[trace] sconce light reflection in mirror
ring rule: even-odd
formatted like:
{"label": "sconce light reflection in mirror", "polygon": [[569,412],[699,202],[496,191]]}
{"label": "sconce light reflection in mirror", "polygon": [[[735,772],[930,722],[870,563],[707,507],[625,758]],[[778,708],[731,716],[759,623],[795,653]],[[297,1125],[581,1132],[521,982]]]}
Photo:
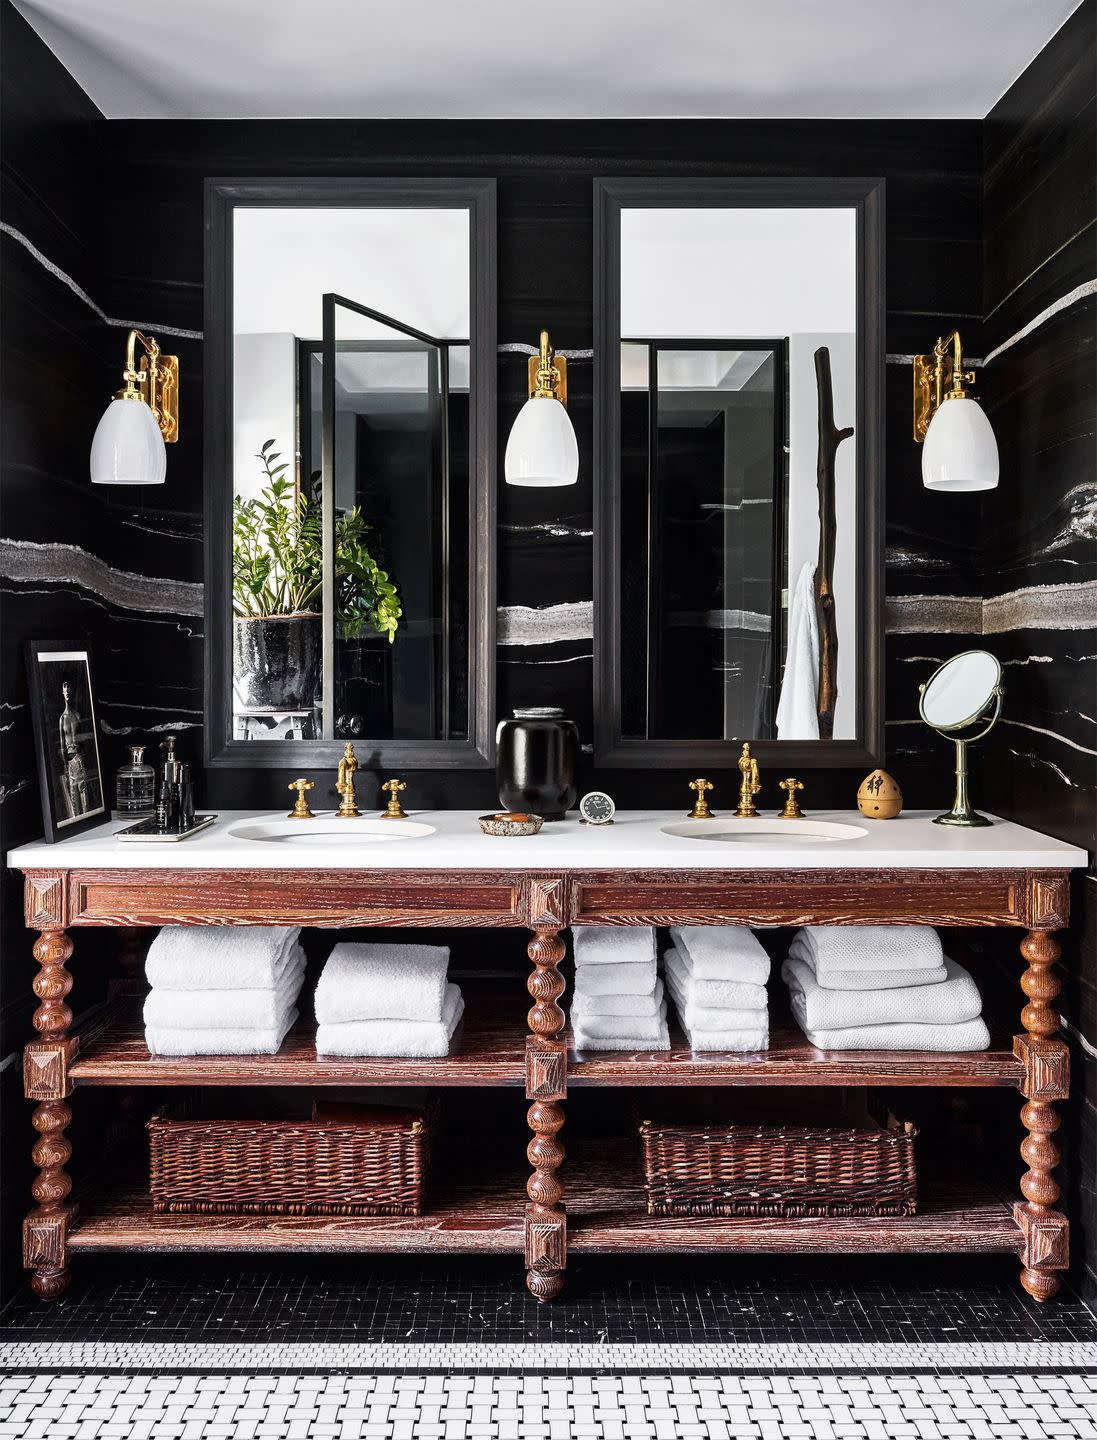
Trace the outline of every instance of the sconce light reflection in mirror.
{"label": "sconce light reflection in mirror", "polygon": [[566,410],[566,360],[551,349],[547,330],[540,335],[540,353],[529,360],[529,398],[520,411],[512,427],[505,452],[504,474],[507,484],[529,487],[560,487],[577,483],[579,458],[575,432]]}

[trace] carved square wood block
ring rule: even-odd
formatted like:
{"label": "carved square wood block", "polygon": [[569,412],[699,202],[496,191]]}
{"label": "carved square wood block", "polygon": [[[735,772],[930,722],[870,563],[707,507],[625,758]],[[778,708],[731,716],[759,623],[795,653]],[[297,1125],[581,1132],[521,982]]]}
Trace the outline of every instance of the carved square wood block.
{"label": "carved square wood block", "polygon": [[67,1098],[72,1094],[73,1084],[69,1076],[69,1066],[80,1050],[78,1037],[73,1036],[66,1040],[50,1042],[34,1042],[24,1047],[24,1093],[26,1098],[41,1101]]}
{"label": "carved square wood block", "polygon": [[30,873],[25,876],[24,893],[25,920],[28,927],[39,931],[64,928],[67,918],[65,875],[60,873]]}
{"label": "carved square wood block", "polygon": [[1067,1269],[1069,1262],[1069,1222],[1063,1214],[1055,1210],[1042,1211],[1021,1201],[1013,1206],[1014,1217],[1022,1232],[1024,1244],[1021,1253],[1022,1264],[1028,1269],[1059,1270]]}
{"label": "carved square wood block", "polygon": [[521,911],[524,922],[532,928],[548,926],[561,928],[570,925],[573,917],[573,899],[574,887],[570,877],[560,875],[523,878],[521,885]]}
{"label": "carved square wood block", "polygon": [[565,1042],[544,1040],[536,1037],[527,1037],[526,1048],[526,1098],[533,1100],[563,1100],[566,1095],[567,1049]]}
{"label": "carved square wood block", "polygon": [[566,1217],[562,1212],[558,1220],[535,1215],[527,1209],[525,1229],[525,1260],[527,1269],[545,1272],[555,1272],[563,1270],[566,1264]]}
{"label": "carved square wood block", "polygon": [[67,1237],[70,1224],[75,1220],[77,1213],[76,1206],[71,1206],[53,1215],[42,1215],[34,1211],[25,1218],[23,1226],[23,1266],[28,1269],[46,1269],[63,1268],[66,1262]]}
{"label": "carved square wood block", "polygon": [[1013,1052],[1025,1069],[1020,1089],[1025,1098],[1052,1100],[1067,1098],[1069,1094],[1070,1074],[1070,1062],[1069,1049],[1064,1041],[1052,1038],[1043,1038],[1028,1034],[1015,1036],[1013,1040]]}

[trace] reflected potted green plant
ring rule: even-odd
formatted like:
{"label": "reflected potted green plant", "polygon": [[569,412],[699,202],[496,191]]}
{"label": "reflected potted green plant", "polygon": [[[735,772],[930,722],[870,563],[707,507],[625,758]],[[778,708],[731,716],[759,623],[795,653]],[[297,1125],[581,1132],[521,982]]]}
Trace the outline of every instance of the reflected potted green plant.
{"label": "reflected potted green plant", "polygon": [[[263,468],[265,482],[259,495],[246,500],[236,496],[233,505],[234,695],[238,709],[291,711],[311,708],[321,688],[322,617],[320,611],[323,566],[320,504],[300,493],[272,439],[265,442],[257,456]],[[373,558],[365,542],[369,528],[358,506],[335,517],[335,620],[339,636],[353,639],[369,628],[393,641],[402,612],[397,588]]]}

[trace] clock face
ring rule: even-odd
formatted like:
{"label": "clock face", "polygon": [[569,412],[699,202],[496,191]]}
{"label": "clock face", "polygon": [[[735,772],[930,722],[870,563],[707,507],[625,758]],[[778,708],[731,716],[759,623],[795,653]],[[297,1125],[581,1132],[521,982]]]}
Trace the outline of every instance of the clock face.
{"label": "clock face", "polygon": [[592,791],[585,795],[580,802],[579,808],[582,819],[591,824],[606,824],[612,822],[615,812],[615,805],[610,796],[604,792]]}

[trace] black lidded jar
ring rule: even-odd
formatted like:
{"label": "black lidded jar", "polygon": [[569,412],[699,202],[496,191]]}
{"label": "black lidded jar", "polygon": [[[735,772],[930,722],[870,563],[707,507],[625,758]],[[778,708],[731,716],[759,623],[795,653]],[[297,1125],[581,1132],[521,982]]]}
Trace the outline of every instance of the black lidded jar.
{"label": "black lidded jar", "polygon": [[529,707],[514,710],[513,718],[500,721],[497,731],[497,782],[500,800],[505,809],[538,814],[546,821],[563,820],[576,801],[579,748],[578,730],[574,722],[566,718],[563,710],[552,707]]}

